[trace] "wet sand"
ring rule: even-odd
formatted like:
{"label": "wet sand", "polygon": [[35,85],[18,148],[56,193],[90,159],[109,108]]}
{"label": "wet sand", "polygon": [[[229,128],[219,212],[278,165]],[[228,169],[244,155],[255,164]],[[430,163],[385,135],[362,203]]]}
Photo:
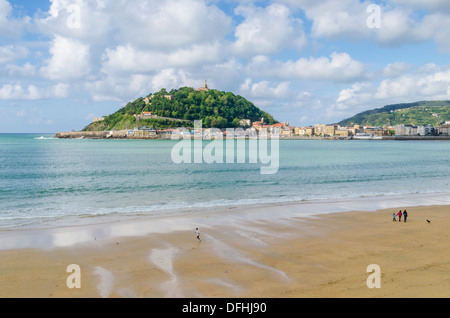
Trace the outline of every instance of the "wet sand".
{"label": "wet sand", "polygon": [[[7,248],[0,251],[0,297],[39,298],[61,297],[66,298],[136,297],[157,298],[179,297],[184,298],[237,298],[316,298],[355,297],[359,298],[450,297],[450,205],[440,206],[408,207],[408,222],[392,222],[392,215],[398,208],[383,209],[376,211],[331,213],[314,216],[258,219],[230,218],[228,222],[213,222],[215,215],[205,213],[194,219],[173,218],[168,222],[133,220],[121,223],[107,229],[109,235],[102,235],[102,224],[90,230],[91,236],[82,237],[81,233],[70,228],[58,230],[60,244],[38,248]],[[72,272],[68,273],[66,268],[72,264],[79,264],[81,288],[68,288],[67,281]],[[378,264],[381,272],[379,288],[368,288],[367,281],[370,274],[367,269],[370,264]],[[126,235],[128,226],[147,226],[152,223],[161,231],[153,230],[143,235]],[[31,240],[40,237],[25,231],[18,235]],[[194,233],[196,225],[200,227],[202,242],[197,241]],[[16,233],[3,233],[2,240],[6,244],[8,236]],[[272,206],[271,211],[276,216],[278,207]],[[41,229],[36,232],[42,234],[49,229]],[[117,235],[121,228],[124,235]]]}

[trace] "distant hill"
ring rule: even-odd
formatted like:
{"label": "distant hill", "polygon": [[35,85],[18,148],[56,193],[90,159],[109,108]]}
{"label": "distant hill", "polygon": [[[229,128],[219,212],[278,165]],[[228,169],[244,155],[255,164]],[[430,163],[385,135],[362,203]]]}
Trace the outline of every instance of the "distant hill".
{"label": "distant hill", "polygon": [[[136,128],[143,126],[157,128],[193,127],[193,120],[202,120],[203,128],[229,128],[238,127],[241,119],[249,119],[253,122],[263,119],[267,124],[278,123],[271,115],[261,110],[245,98],[230,92],[225,92],[213,89],[207,89],[206,82],[203,88],[197,89],[186,87],[172,90],[168,92],[164,89],[131,102],[111,115],[105,116],[103,121],[93,122],[82,130],[85,131],[95,131],[124,130]],[[152,114],[148,116],[140,116],[143,112]]]}
{"label": "distant hill", "polygon": [[344,120],[343,120],[336,124],[343,126],[349,126],[353,124],[371,126],[381,126],[388,125],[392,126],[404,124],[419,125],[423,125],[430,124],[434,126],[438,126],[445,121],[450,121],[450,101],[420,101],[418,102],[388,105],[381,108],[366,111]]}

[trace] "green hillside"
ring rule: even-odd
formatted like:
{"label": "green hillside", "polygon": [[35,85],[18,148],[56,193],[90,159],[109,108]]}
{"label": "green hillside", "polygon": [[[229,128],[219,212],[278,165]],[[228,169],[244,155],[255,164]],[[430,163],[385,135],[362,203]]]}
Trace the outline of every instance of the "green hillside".
{"label": "green hillside", "polygon": [[388,105],[384,107],[371,110],[360,113],[350,118],[341,121],[338,124],[342,126],[350,126],[354,124],[370,126],[380,126],[387,125],[392,126],[404,124],[419,125],[423,125],[430,124],[434,126],[438,126],[442,123],[450,120],[450,101],[421,101],[419,102],[409,103]]}
{"label": "green hillside", "polygon": [[[143,126],[158,128],[193,127],[193,120],[202,120],[203,127],[208,128],[214,127],[219,128],[229,128],[238,127],[240,119],[250,119],[252,122],[261,120],[262,117],[266,123],[270,124],[277,123],[271,115],[261,110],[252,103],[240,96],[229,92],[225,92],[212,89],[207,91],[198,91],[189,87],[184,87],[167,92],[164,88],[156,93],[138,99],[129,103],[124,107],[112,114],[104,117],[104,121],[93,123],[84,128],[83,131],[97,131],[120,130],[132,129]],[[154,118],[144,119],[137,121],[134,115],[143,113],[141,112],[150,112],[160,118]]]}

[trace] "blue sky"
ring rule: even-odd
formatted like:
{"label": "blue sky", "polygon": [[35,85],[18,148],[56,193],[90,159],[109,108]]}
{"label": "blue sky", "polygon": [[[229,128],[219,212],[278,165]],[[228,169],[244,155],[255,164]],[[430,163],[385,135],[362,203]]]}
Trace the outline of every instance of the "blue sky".
{"label": "blue sky", "polygon": [[274,115],[276,119],[300,126],[337,122],[362,111],[390,104],[423,100],[450,99],[450,32],[450,0],[396,0],[374,1],[346,0],[281,0],[277,1],[193,0],[68,0],[36,1],[0,0],[0,132],[28,132],[51,133],[58,131],[80,130],[97,117],[110,114],[129,102],[163,88],[170,89],[184,86],[201,87],[206,79],[209,87],[242,95],[264,110]]}

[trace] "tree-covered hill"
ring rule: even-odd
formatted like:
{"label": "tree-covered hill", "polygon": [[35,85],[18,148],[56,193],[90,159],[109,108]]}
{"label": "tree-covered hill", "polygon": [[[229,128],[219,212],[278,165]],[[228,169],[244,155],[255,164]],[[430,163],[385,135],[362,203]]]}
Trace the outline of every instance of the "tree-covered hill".
{"label": "tree-covered hill", "polygon": [[389,105],[379,108],[363,112],[344,120],[340,121],[338,124],[342,126],[350,126],[354,124],[369,126],[383,126],[385,125],[392,126],[404,124],[417,125],[423,125],[430,124],[434,126],[438,126],[442,123],[450,120],[450,101],[419,101],[419,102]]}
{"label": "tree-covered hill", "polygon": [[[239,127],[240,120],[249,118],[252,122],[261,120],[262,117],[267,124],[278,123],[271,115],[261,110],[252,103],[241,96],[232,93],[212,89],[207,91],[198,91],[189,87],[184,87],[167,92],[166,89],[162,89],[158,92],[138,99],[129,103],[124,107],[109,116],[105,116],[103,121],[92,123],[82,130],[87,131],[120,130],[137,128],[143,126],[158,128],[193,127],[193,120],[202,120],[203,127],[208,128],[214,127],[219,128],[228,128]],[[134,115],[139,115],[145,112],[150,112],[159,118],[152,118],[137,120]]]}

